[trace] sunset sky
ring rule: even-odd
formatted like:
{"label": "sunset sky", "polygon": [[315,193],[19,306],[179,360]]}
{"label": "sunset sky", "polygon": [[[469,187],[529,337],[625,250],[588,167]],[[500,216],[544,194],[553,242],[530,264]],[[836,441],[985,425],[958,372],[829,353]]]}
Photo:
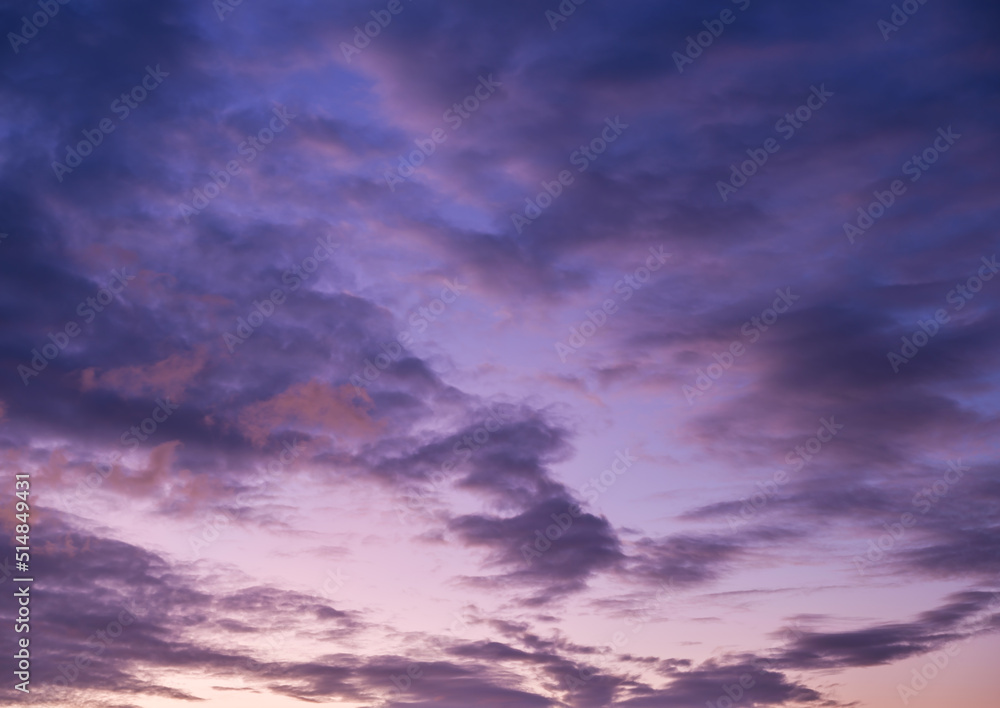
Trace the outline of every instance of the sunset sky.
{"label": "sunset sky", "polygon": [[[516,0],[288,0],[0,0],[0,361],[0,459],[0,704],[66,708],[286,708],[312,702],[355,708],[750,708],[996,708],[1000,689],[1000,170],[1000,6],[983,0],[881,2]],[[16,583],[16,473],[30,479],[30,634],[15,633]],[[15,690],[17,640],[30,637],[30,691]]]}

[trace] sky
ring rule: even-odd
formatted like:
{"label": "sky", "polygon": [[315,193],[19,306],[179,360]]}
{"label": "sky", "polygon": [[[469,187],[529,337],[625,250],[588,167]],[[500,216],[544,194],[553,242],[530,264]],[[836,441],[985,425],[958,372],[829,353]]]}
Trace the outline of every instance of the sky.
{"label": "sky", "polygon": [[0,413],[0,705],[100,708],[284,708],[306,704],[409,708],[996,707],[1000,642],[1000,256],[999,223],[1000,8],[985,0],[811,3],[784,0],[612,1],[264,0],[0,0]]}

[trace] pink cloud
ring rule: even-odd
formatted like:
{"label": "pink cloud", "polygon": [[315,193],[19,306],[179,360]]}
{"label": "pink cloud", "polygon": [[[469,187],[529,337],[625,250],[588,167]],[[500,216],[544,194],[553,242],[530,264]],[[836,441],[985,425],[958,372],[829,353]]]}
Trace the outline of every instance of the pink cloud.
{"label": "pink cloud", "polygon": [[296,384],[271,399],[247,406],[239,415],[239,426],[255,445],[263,445],[270,433],[278,428],[293,425],[324,433],[366,438],[379,432],[383,426],[368,416],[372,403],[366,393],[362,393],[362,405],[355,404],[356,395],[350,386],[333,387],[329,384],[314,380],[304,383]]}
{"label": "pink cloud", "polygon": [[147,366],[138,365],[118,368],[99,373],[96,367],[86,368],[81,375],[81,387],[84,392],[99,389],[108,389],[127,396],[164,396],[180,400],[194,378],[204,367],[208,358],[206,349],[202,346],[189,353],[172,355],[163,360]]}

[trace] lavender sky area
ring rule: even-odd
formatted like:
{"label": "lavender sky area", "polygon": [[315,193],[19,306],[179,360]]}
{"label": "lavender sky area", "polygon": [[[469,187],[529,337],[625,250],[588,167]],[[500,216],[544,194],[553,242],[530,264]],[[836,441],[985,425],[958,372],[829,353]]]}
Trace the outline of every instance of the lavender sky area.
{"label": "lavender sky area", "polygon": [[1000,6],[984,0],[878,2],[518,0],[288,0],[0,0],[0,460],[0,705],[51,708],[287,708],[309,704],[396,708],[997,708],[1000,647],[1000,178]]}

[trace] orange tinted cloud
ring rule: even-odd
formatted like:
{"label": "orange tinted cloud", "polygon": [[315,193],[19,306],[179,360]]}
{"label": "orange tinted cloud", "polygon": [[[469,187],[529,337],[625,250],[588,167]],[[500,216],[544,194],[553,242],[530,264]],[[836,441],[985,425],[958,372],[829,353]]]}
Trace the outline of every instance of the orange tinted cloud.
{"label": "orange tinted cloud", "polygon": [[206,348],[198,347],[193,352],[182,354],[175,354],[163,360],[148,366],[137,365],[119,368],[100,373],[93,367],[84,370],[81,375],[81,386],[84,391],[99,389],[109,389],[131,397],[144,396],[148,397],[163,396],[179,400],[193,379],[204,367],[208,358]]}
{"label": "orange tinted cloud", "polygon": [[103,483],[106,490],[137,498],[151,499],[162,495],[177,475],[174,471],[174,464],[177,448],[183,444],[176,439],[155,446],[150,450],[146,468],[130,470],[118,464],[113,465],[111,473]]}
{"label": "orange tinted cloud", "polygon": [[336,388],[326,383],[313,380],[305,383],[296,384],[269,400],[256,403],[246,407],[239,416],[239,425],[246,436],[256,445],[263,445],[271,433],[278,429],[292,426],[313,432],[356,437],[370,437],[383,427],[368,416],[372,400],[362,393],[362,404],[357,405],[353,402],[357,395],[351,386],[345,385]]}

